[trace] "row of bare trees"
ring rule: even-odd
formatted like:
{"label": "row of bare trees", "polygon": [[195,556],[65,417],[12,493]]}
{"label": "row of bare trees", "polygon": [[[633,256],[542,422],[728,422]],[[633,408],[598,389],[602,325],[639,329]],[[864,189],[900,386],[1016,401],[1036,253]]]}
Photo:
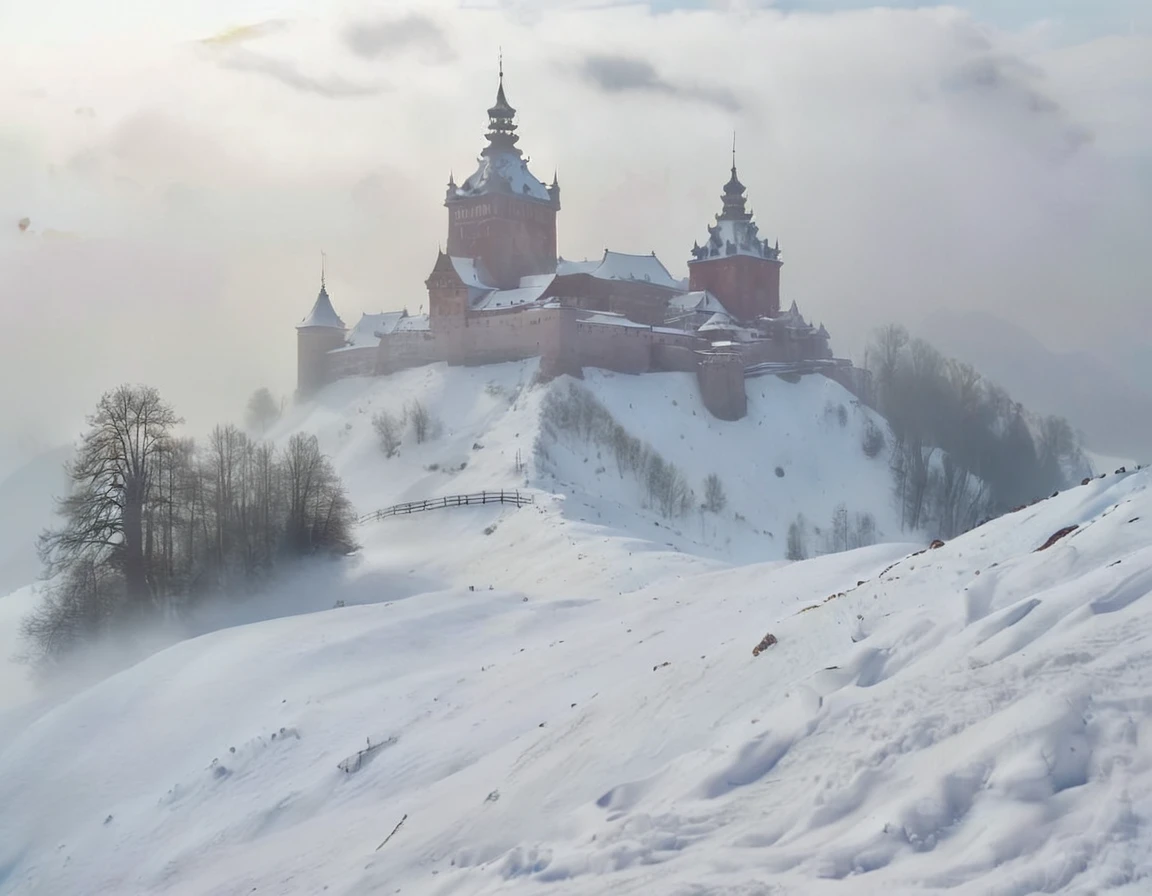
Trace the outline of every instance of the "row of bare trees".
{"label": "row of bare trees", "polygon": [[55,658],[121,620],[162,609],[177,610],[208,594],[243,593],[271,574],[284,560],[322,552],[347,552],[352,546],[353,509],[334,470],[313,436],[295,434],[281,449],[253,439],[233,425],[217,426],[201,445],[176,433],[181,420],[153,387],[124,385],[102,396],[68,470],[72,492],[58,503],[62,525],[42,534],[39,547],[47,581],[42,602],[23,627],[40,656]]}
{"label": "row of bare trees", "polygon": [[985,379],[970,365],[945,357],[924,339],[912,338],[902,326],[890,325],[877,331],[869,346],[865,365],[872,371],[876,407],[888,420],[895,440],[890,457],[903,524],[910,529],[930,528],[946,538],[975,526],[983,518],[1001,513],[1079,480],[1088,469],[1079,438],[1064,418],[1032,415],[999,386]]}
{"label": "row of bare trees", "polygon": [[[653,446],[630,434],[589,390],[575,383],[570,383],[566,391],[558,389],[550,391],[543,402],[541,413],[542,428],[533,447],[538,460],[545,469],[551,462],[550,445],[564,436],[572,440],[580,440],[612,453],[620,479],[631,476],[643,487],[647,505],[667,518],[683,517],[696,506],[695,494],[681,470],[662,456]],[[718,476],[709,493],[708,499],[718,512],[727,503]]]}

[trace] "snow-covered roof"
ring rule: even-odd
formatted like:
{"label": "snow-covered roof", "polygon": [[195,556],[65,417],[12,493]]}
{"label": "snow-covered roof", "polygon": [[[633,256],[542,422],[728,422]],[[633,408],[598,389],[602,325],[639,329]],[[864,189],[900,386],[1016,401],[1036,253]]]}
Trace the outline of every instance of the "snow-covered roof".
{"label": "snow-covered roof", "polygon": [[654,326],[650,329],[655,333],[688,337],[692,337],[696,335],[694,331],[680,328]]}
{"label": "snow-covered roof", "polygon": [[519,287],[530,287],[537,286],[546,287],[551,284],[555,278],[556,274],[534,274],[530,275],[525,275],[520,278]]}
{"label": "snow-covered roof", "polygon": [[642,324],[631,320],[623,315],[610,312],[595,312],[579,319],[581,323],[589,323],[603,325],[627,327],[649,330],[652,329],[649,325]]}
{"label": "snow-covered roof", "polygon": [[581,274],[590,274],[598,268],[602,260],[592,260],[586,259],[582,261],[569,260],[559,257],[557,264],[556,276],[567,276]]}
{"label": "snow-covered roof", "polygon": [[363,314],[357,323],[348,334],[346,345],[336,351],[375,347],[379,345],[380,336],[392,332],[403,318],[407,316],[407,311],[396,311],[383,313]]}
{"label": "snow-covered roof", "polygon": [[407,316],[398,321],[393,332],[430,331],[430,318],[425,314]]}
{"label": "snow-covered roof", "polygon": [[736,255],[741,255],[779,261],[780,255],[779,249],[771,245],[768,240],[759,238],[758,225],[752,220],[737,220],[718,218],[715,225],[708,227],[709,238],[703,246],[695,245],[692,251],[693,261],[699,261]]}
{"label": "snow-covered roof", "polygon": [[792,329],[805,329],[809,330],[814,329],[802,316],[795,301],[793,301],[789,309],[781,314],[777,317],[767,319],[770,325]]}
{"label": "snow-covered roof", "polygon": [[312,328],[326,328],[345,329],[345,324],[334,310],[324,285],[322,285],[317,298],[309,314],[297,325],[297,329]]}
{"label": "snow-covered roof", "polygon": [[468,287],[489,290],[495,287],[489,281],[482,264],[476,259],[464,257],[450,256],[450,262],[463,283]]}
{"label": "snow-covered roof", "polygon": [[668,307],[670,311],[691,312],[728,313],[717,297],[707,290],[696,290],[676,296],[669,300]]}
{"label": "snow-covered roof", "polygon": [[737,328],[735,323],[731,317],[727,312],[716,312],[699,328],[699,332],[703,332],[716,330],[731,331]]}
{"label": "snow-covered roof", "polygon": [[477,170],[456,188],[449,190],[449,198],[466,198],[497,193],[516,195],[551,203],[551,196],[546,186],[530,172],[525,159],[516,151],[498,151],[480,156]]}
{"label": "snow-covered roof", "polygon": [[535,302],[542,296],[547,289],[550,282],[534,286],[524,286],[517,288],[501,290],[492,290],[472,304],[472,310],[479,311],[502,309],[519,306]]}
{"label": "snow-covered roof", "polygon": [[680,290],[680,282],[674,279],[667,269],[653,253],[648,255],[635,255],[605,250],[604,256],[597,262],[592,261],[574,262],[561,259],[557,265],[557,276],[587,274],[598,279],[647,282],[664,288]]}

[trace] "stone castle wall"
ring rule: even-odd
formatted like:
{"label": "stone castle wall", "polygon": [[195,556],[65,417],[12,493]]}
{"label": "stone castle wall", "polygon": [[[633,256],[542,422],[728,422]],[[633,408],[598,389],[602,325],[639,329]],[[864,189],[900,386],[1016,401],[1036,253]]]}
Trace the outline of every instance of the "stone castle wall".
{"label": "stone castle wall", "polygon": [[747,412],[747,400],[745,388],[744,363],[739,353],[703,356],[697,369],[697,375],[702,401],[706,409],[718,419],[733,421],[743,418]]}
{"label": "stone castle wall", "polygon": [[[707,342],[697,335],[628,324],[589,319],[589,311],[570,306],[553,305],[458,315],[444,314],[431,321],[433,329],[398,331],[383,336],[378,346],[337,349],[335,341],[341,330],[300,331],[299,363],[303,381],[316,384],[311,390],[342,377],[380,375],[437,362],[464,365],[481,365],[540,357],[540,375],[549,378],[563,374],[581,376],[585,366],[632,374],[659,371],[696,372],[704,406],[719,419],[736,420],[746,413],[744,368],[757,362],[810,360],[819,354],[814,340],[788,338],[735,345],[728,351],[711,351]],[[825,372],[867,404],[871,393],[868,372],[842,366]]]}

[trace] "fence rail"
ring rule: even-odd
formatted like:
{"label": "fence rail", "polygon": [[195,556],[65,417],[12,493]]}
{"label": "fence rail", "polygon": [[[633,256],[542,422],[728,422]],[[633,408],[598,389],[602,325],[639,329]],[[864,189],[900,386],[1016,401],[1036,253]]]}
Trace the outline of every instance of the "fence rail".
{"label": "fence rail", "polygon": [[459,507],[489,504],[503,504],[518,507],[535,503],[534,496],[521,493],[517,490],[512,491],[500,490],[447,496],[424,500],[407,502],[390,506],[360,517],[359,522],[363,523],[381,520],[390,517],[453,507]]}

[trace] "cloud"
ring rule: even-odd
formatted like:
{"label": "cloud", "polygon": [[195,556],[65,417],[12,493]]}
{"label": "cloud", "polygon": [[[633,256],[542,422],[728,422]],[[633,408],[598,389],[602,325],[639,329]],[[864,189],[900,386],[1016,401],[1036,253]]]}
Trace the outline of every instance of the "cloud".
{"label": "cloud", "polygon": [[1059,155],[1075,152],[1093,140],[1091,128],[1071,119],[1065,107],[1040,87],[1043,77],[1042,71],[1016,55],[986,47],[981,53],[961,60],[942,77],[941,85],[945,92],[968,97],[981,105],[981,114],[1001,117],[1018,126],[1022,122],[1035,124],[1034,137]]}
{"label": "cloud", "polygon": [[733,92],[725,88],[694,85],[678,85],[660,76],[651,62],[640,57],[614,54],[595,53],[585,57],[578,67],[579,75],[588,83],[607,93],[640,92],[654,93],[711,104],[729,111],[739,111],[742,105]]}
{"label": "cloud", "polygon": [[[0,379],[21,385],[0,395],[0,445],[24,432],[72,438],[99,392],[122,381],[152,382],[200,429],[242,413],[242,397],[261,384],[290,394],[295,370],[293,327],[315,298],[319,250],[328,252],[328,288],[342,317],[427,304],[424,280],[444,235],[443,187],[452,168],[460,180],[480,149],[502,44],[507,95],[519,112],[521,143],[535,173],[548,178],[557,167],[564,187],[560,251],[569,258],[599,257],[605,248],[657,254],[676,276],[685,275],[688,250],[718,210],[733,126],[739,131],[739,168],[763,234],[785,249],[784,296],[830,328],[836,353],[854,356],[876,322],[915,320],[933,307],[996,311],[1058,350],[1129,350],[1152,330],[1152,256],[1144,250],[1152,218],[1152,39],[1120,33],[1103,42],[1050,43],[1044,28],[1005,34],[953,9],[883,10],[825,14],[703,9],[655,13],[641,4],[579,10],[538,3],[538,19],[502,9],[463,9],[456,0],[410,0],[408,10],[377,19],[316,18],[305,27],[258,28],[205,46],[203,17],[169,41],[86,40],[67,47],[16,44],[0,55],[0,203],[9,210],[0,230],[0,305],[13,311],[0,332]],[[410,75],[414,58],[438,59],[437,29],[456,58]],[[79,240],[44,240],[48,228],[83,234]],[[15,223],[25,215],[37,234],[21,233]],[[317,103],[316,96],[360,98]]]}
{"label": "cloud", "polygon": [[363,59],[378,59],[382,57],[395,55],[411,50],[418,50],[429,60],[438,63],[450,62],[456,59],[457,55],[444,31],[434,20],[418,13],[411,13],[399,18],[352,22],[346,26],[342,35],[345,44],[354,54]]}
{"label": "cloud", "polygon": [[251,24],[231,27],[201,40],[202,44],[210,46],[233,46],[252,41],[285,30],[289,24],[287,20],[281,19],[271,19]]}
{"label": "cloud", "polygon": [[243,48],[230,48],[227,53],[220,55],[217,61],[221,67],[235,71],[262,74],[294,90],[333,99],[357,98],[374,96],[383,92],[385,88],[379,84],[362,83],[346,79],[337,75],[317,76],[308,74],[293,60],[277,58]]}

